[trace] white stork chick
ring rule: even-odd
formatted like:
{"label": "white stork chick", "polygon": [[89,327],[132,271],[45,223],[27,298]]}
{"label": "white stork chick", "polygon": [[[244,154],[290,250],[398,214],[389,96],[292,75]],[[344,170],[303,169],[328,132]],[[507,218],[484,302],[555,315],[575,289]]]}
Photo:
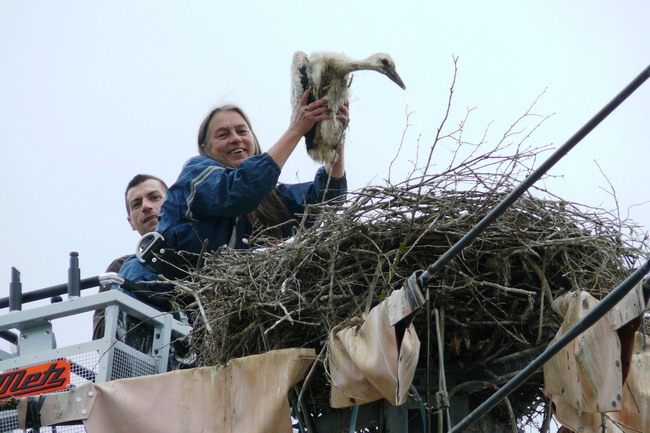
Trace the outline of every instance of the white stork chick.
{"label": "white stork chick", "polygon": [[341,53],[321,52],[315,52],[308,56],[303,52],[298,51],[294,53],[292,64],[292,109],[296,109],[305,90],[311,86],[312,90],[309,98],[309,102],[322,98],[327,98],[330,111],[330,118],[318,123],[305,135],[305,139],[308,153],[313,160],[324,163],[331,166],[336,160],[338,146],[343,142],[347,125],[335,118],[340,106],[349,100],[349,88],[352,77],[350,73],[361,70],[374,70],[385,75],[403,89],[406,87],[396,70],[394,62],[390,55],[383,53],[376,53],[363,60],[353,60]]}

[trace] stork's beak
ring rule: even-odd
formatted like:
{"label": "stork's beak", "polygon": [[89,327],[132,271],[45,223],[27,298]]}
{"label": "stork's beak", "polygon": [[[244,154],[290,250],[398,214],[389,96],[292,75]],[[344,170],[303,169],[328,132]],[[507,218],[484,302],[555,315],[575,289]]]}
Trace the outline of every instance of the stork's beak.
{"label": "stork's beak", "polygon": [[386,67],[384,70],[384,74],[395,83],[403,89],[404,89],[405,91],[406,87],[401,78],[395,69],[390,67]]}

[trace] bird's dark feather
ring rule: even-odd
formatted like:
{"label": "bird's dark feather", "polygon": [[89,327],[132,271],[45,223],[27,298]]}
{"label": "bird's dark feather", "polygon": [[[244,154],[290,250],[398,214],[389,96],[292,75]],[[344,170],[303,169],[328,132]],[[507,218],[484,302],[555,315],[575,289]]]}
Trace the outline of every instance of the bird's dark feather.
{"label": "bird's dark feather", "polygon": [[304,65],[300,67],[299,66],[298,71],[300,75],[300,83],[302,87],[303,91],[305,91],[309,86],[309,80],[307,72],[307,67],[308,66]]}
{"label": "bird's dark feather", "polygon": [[[305,135],[305,141],[307,150],[315,148],[314,139],[317,132],[317,128],[318,124],[315,124]],[[309,86],[309,80],[307,72],[307,65],[298,68],[300,75],[300,83],[304,92]],[[315,101],[314,95],[310,92],[307,103],[309,104]]]}

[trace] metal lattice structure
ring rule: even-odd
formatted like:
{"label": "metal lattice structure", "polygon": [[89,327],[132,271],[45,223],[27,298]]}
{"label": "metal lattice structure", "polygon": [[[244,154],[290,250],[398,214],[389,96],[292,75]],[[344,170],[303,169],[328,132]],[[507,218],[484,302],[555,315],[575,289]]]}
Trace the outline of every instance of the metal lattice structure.
{"label": "metal lattice structure", "polygon": [[[190,327],[173,319],[171,314],[163,313],[118,290],[112,290],[102,293],[80,297],[72,297],[65,301],[23,311],[12,311],[0,317],[0,332],[10,332],[17,331],[16,354],[0,353],[0,375],[24,368],[58,360],[67,360],[70,364],[70,383],[67,390],[73,389],[89,382],[98,383],[119,379],[167,372],[171,340],[189,334]],[[105,308],[105,333],[104,338],[57,349],[52,326],[52,320],[76,315]],[[126,314],[147,326],[142,327],[150,351],[145,353],[129,345],[119,337],[119,316]],[[0,432],[23,432],[19,427],[17,409],[0,410]],[[51,427],[42,427],[40,431],[44,433],[86,433],[82,424]],[[16,387],[6,375],[0,388]]]}

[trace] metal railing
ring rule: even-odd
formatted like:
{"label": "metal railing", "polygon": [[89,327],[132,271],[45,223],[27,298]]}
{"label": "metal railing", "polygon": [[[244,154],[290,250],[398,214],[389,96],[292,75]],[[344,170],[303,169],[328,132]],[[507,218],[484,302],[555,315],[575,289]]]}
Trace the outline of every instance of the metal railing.
{"label": "metal railing", "polygon": [[[117,273],[106,273],[80,280],[78,271],[69,272],[69,282],[22,294],[19,271],[13,269],[9,297],[0,299],[0,308],[9,308],[8,314],[0,314],[0,337],[17,346],[13,354],[0,351],[0,373],[9,373],[64,359],[71,363],[69,388],[74,389],[88,382],[99,383],[124,378],[168,372],[170,357],[175,356],[169,351],[175,340],[189,334],[191,327],[174,319],[170,313],[162,312],[120,290],[111,290],[80,297],[80,291],[107,284],[138,289],[137,285],[125,279]],[[88,326],[88,340],[63,347],[57,347],[52,325],[56,320],[104,309],[104,336],[95,340],[90,340],[92,326]],[[0,431],[19,431],[17,410],[0,410]],[[123,323],[126,317],[137,322],[137,336],[147,343],[134,346],[127,335],[131,330],[124,328],[132,322]],[[43,431],[86,432],[82,425],[44,427]],[[24,303],[53,298],[56,302],[23,310]],[[78,268],[77,257],[75,252],[71,256],[71,268]],[[68,300],[55,299],[68,292]]]}

